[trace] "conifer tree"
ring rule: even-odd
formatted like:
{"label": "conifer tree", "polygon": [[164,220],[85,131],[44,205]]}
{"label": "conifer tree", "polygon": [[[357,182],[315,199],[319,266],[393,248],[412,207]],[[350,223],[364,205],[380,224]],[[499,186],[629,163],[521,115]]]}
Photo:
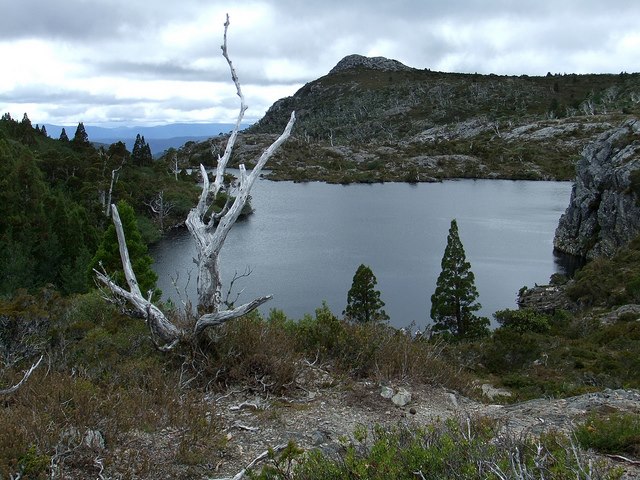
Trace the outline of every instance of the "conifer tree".
{"label": "conifer tree", "polygon": [[[153,162],[153,158],[151,150],[149,144],[145,142],[142,155],[143,159],[143,164],[146,165],[151,165]],[[144,142],[144,136],[143,138],[142,136],[143,140]]]}
{"label": "conifer tree", "polygon": [[488,334],[489,319],[482,317],[478,317],[473,314],[481,308],[481,304],[477,302],[478,293],[475,284],[475,277],[467,260],[463,245],[459,237],[457,222],[453,219],[450,227],[445,250],[441,263],[442,270],[437,280],[436,289],[431,298],[431,308],[430,315],[435,323],[433,330],[449,332],[458,338],[478,338]]}
{"label": "conifer tree", "polygon": [[63,142],[69,142],[69,138],[66,132],[64,127],[63,127],[60,135],[59,140]]}
{"label": "conifer tree", "polygon": [[83,122],[80,122],[77,127],[76,130],[73,140],[74,143],[78,145],[86,145],[90,143],[89,140],[88,135],[83,124]]}
{"label": "conifer tree", "polygon": [[353,278],[352,286],[348,293],[347,304],[345,311],[343,313],[345,317],[358,323],[379,322],[385,321],[390,318],[382,308],[385,304],[380,297],[380,291],[375,289],[377,280],[370,267],[361,264],[358,268]]}
{"label": "conifer tree", "polygon": [[139,164],[141,153],[142,146],[142,142],[141,135],[137,133],[136,137],[132,151],[132,162],[137,165]]}
{"label": "conifer tree", "polygon": [[[126,239],[127,246],[132,266],[136,274],[139,286],[142,292],[153,291],[155,296],[159,296],[160,292],[156,287],[157,275],[151,268],[153,261],[147,251],[147,247],[143,241],[138,227],[134,209],[124,201],[120,201],[117,205]],[[95,269],[100,271],[105,270],[118,285],[122,286],[126,285],[115,227],[112,223],[106,231],[96,253],[91,262],[90,273]]]}
{"label": "conifer tree", "polygon": [[152,161],[152,156],[151,152],[150,147],[146,142],[144,136],[137,134],[132,151],[131,157],[134,165],[143,166],[147,165],[151,165]]}

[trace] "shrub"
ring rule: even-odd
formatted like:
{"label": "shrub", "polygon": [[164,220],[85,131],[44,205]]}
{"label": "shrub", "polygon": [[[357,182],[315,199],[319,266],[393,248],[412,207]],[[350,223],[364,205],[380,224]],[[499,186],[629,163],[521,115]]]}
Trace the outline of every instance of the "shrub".
{"label": "shrub", "polygon": [[[317,449],[305,454],[290,447],[279,456],[271,453],[268,464],[264,466],[259,474],[253,474],[252,478],[263,480],[286,480],[297,478],[312,480],[343,478],[373,479],[458,478],[473,479],[498,478],[547,478],[610,479],[619,478],[620,472],[607,466],[604,462],[590,463],[582,452],[570,443],[566,437],[551,434],[543,435],[539,442],[525,437],[514,438],[508,435],[496,436],[498,430],[493,422],[484,418],[462,420],[452,419],[430,425],[425,428],[410,428],[402,425],[389,429],[377,426],[370,430],[363,426],[355,430],[353,442],[344,442],[344,448],[332,457]],[[297,457],[297,462],[291,471],[282,467],[291,465],[291,460]]]}
{"label": "shrub", "polygon": [[522,368],[531,363],[538,358],[542,351],[542,347],[539,336],[529,332],[521,333],[514,329],[510,328],[500,328],[494,332],[490,342],[486,343],[484,351],[482,353],[482,362],[488,369],[491,373],[503,373],[512,372]]}
{"label": "shrub", "polygon": [[621,413],[617,412],[606,416],[591,415],[585,422],[579,425],[575,432],[575,436],[582,447],[586,448],[590,448],[602,453],[617,454],[631,454],[635,456],[640,455],[640,415],[636,413]]}
{"label": "shrub", "polygon": [[508,328],[521,333],[528,332],[545,333],[549,331],[551,327],[547,316],[536,312],[530,309],[512,310],[506,309],[495,312],[494,317],[503,328]]}

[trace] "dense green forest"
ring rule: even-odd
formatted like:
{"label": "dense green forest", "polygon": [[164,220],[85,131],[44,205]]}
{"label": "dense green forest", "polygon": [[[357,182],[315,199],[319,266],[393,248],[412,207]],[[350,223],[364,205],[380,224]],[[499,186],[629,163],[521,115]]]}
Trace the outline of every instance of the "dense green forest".
{"label": "dense green forest", "polygon": [[108,204],[124,201],[134,209],[138,227],[146,244],[158,238],[163,230],[183,221],[197,197],[198,189],[193,179],[185,175],[175,175],[167,162],[152,162],[148,145],[139,137],[132,153],[120,142],[107,146],[93,146],[81,122],[71,140],[64,131],[60,139],[49,138],[44,128],[34,127],[26,114],[20,122],[5,114],[0,121],[0,244],[0,295],[9,295],[20,287],[30,290],[50,284],[65,294],[84,292],[91,283],[89,268],[105,230],[110,223]]}

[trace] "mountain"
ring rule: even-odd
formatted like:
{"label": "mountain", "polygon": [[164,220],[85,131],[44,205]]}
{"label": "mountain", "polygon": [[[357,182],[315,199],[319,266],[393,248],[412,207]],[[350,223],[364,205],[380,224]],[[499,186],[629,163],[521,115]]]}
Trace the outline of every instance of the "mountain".
{"label": "mountain", "polygon": [[[170,148],[178,148],[190,141],[203,141],[215,136],[227,133],[233,129],[234,124],[228,123],[176,123],[156,126],[140,126],[104,127],[85,125],[85,129],[92,142],[109,145],[122,140],[130,151],[133,147],[137,133],[144,136],[154,155],[159,154]],[[45,124],[46,130],[51,138],[58,138],[63,127],[58,125]],[[68,136],[72,138],[78,124],[71,126],[64,126],[66,132]],[[243,124],[241,128],[246,128],[250,124]]]}
{"label": "mountain", "polygon": [[[320,180],[340,182],[403,181],[430,181],[447,178],[571,179],[582,148],[599,134],[640,113],[640,74],[548,74],[542,77],[528,76],[508,76],[437,72],[409,67],[395,60],[351,55],[341,60],[327,75],[306,84],[292,96],[276,101],[262,119],[244,132],[237,146],[235,157],[237,161],[251,162],[258,148],[262,148],[283,130],[291,112],[295,109],[297,117],[294,134],[270,165],[273,179]],[[198,152],[200,147],[195,146],[185,153]]]}

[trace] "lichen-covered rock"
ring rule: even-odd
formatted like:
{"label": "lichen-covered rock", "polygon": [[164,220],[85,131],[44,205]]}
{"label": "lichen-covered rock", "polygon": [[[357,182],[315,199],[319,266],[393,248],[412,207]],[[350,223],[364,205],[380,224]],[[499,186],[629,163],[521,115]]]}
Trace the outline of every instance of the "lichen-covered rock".
{"label": "lichen-covered rock", "polygon": [[517,301],[519,308],[524,309],[529,309],[539,313],[548,314],[552,315],[557,311],[565,310],[568,311],[573,311],[577,309],[577,305],[567,297],[565,285],[536,285],[535,287],[522,289],[519,293]]}
{"label": "lichen-covered rock", "polygon": [[412,397],[411,393],[407,390],[403,388],[399,388],[397,392],[391,399],[394,404],[399,407],[403,407],[411,402]]}
{"label": "lichen-covered rock", "polygon": [[571,196],[570,205],[562,216],[555,234],[554,247],[560,251],[585,258],[610,257],[618,249],[640,233],[640,200],[631,182],[631,172],[640,169],[640,120],[636,119],[627,121],[621,126],[604,133],[585,148],[577,167],[577,175]]}

